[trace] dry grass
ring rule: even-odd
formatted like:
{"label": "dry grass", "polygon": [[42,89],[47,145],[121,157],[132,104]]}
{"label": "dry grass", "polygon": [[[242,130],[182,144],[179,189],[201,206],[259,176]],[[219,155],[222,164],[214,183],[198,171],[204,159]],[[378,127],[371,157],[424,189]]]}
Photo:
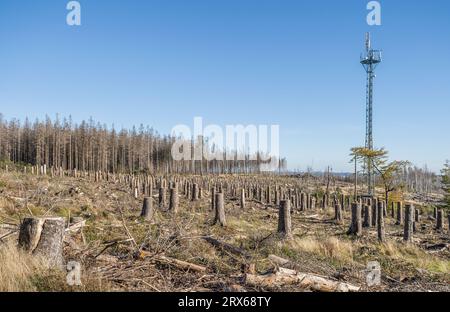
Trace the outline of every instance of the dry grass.
{"label": "dry grass", "polygon": [[379,250],[380,254],[394,260],[403,261],[418,268],[426,270],[433,273],[439,273],[450,274],[450,260],[445,260],[434,256],[425,252],[418,247],[414,245],[408,245],[402,244],[395,242],[390,242],[380,245]]}
{"label": "dry grass", "polygon": [[328,258],[341,263],[349,263],[353,262],[353,248],[351,243],[346,241],[341,240],[335,237],[320,238],[310,237],[305,237],[296,239],[292,243],[292,247],[298,250],[317,255],[324,258]]}
{"label": "dry grass", "polygon": [[21,251],[9,241],[8,243],[0,245],[0,291],[4,292],[27,291],[36,291],[37,289],[34,283],[34,278],[40,274],[44,269],[43,263],[36,257],[34,257]]}

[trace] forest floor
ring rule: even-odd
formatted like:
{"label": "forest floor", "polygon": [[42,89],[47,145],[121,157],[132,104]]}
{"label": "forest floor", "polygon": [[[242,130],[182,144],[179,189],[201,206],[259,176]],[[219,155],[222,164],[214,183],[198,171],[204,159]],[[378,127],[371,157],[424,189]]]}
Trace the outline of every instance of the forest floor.
{"label": "forest floor", "polygon": [[[275,234],[278,222],[278,211],[276,207],[249,200],[245,209],[241,209],[237,198],[226,197],[225,204],[227,227],[212,226],[213,216],[209,191],[203,191],[203,197],[193,203],[180,194],[179,211],[175,216],[164,207],[160,208],[154,203],[156,212],[152,223],[139,217],[142,206],[142,198],[135,199],[127,185],[104,181],[96,183],[84,178],[36,176],[2,172],[0,179],[0,291],[162,291],[309,291],[294,285],[264,288],[249,286],[242,277],[251,270],[256,274],[263,274],[277,266],[268,259],[269,255],[276,255],[298,264],[302,272],[316,274],[331,280],[347,282],[360,287],[364,291],[450,291],[450,235],[447,230],[441,233],[434,231],[435,221],[423,214],[414,236],[413,244],[406,245],[402,240],[403,228],[388,216],[385,221],[386,243],[378,243],[376,228],[365,228],[362,237],[356,238],[346,235],[350,215],[349,211],[344,211],[344,223],[340,226],[333,221],[333,209],[292,213],[293,239],[283,241]],[[55,269],[48,269],[38,264],[29,256],[15,249],[21,219],[31,215],[40,217],[47,216],[80,217],[87,221],[83,229],[66,232],[64,254],[66,261],[74,260],[82,263],[82,286],[69,286],[66,282],[66,273]],[[378,261],[381,266],[381,285],[369,288],[366,284],[366,266],[369,261]],[[183,269],[164,260],[168,258],[180,260],[206,268],[202,270]],[[214,246],[204,238],[210,237],[234,246],[240,252],[234,253]]]}

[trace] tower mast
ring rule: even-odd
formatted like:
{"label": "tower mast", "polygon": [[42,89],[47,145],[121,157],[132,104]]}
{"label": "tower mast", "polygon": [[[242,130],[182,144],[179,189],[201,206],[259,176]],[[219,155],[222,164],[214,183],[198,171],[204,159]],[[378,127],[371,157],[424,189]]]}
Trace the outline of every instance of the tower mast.
{"label": "tower mast", "polygon": [[[365,44],[366,51],[361,57],[360,61],[363,66],[365,70],[367,75],[366,96],[366,128],[365,147],[370,150],[373,150],[373,90],[375,74],[375,70],[378,64],[382,62],[381,51],[372,49],[371,44],[371,40],[370,33],[366,33]],[[374,170],[372,161],[367,159],[365,164],[366,166],[368,193],[369,197],[374,195]]]}

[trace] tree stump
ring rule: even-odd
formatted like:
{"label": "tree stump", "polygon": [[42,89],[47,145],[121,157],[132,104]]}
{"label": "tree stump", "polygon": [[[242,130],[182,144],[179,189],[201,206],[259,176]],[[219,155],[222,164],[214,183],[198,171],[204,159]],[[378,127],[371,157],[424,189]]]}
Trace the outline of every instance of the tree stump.
{"label": "tree stump", "polygon": [[164,187],[160,187],[159,190],[159,207],[161,208],[165,206],[165,189]]}
{"label": "tree stump", "polygon": [[32,217],[24,219],[20,227],[19,239],[18,243],[19,247],[32,254],[42,256],[42,258],[46,260],[50,266],[62,267],[64,262],[63,255],[63,242],[65,230],[65,222],[64,218],[37,218]]}
{"label": "tree stump", "polygon": [[195,183],[193,184],[192,193],[192,201],[197,201],[199,198],[199,187],[197,183]]}
{"label": "tree stump", "polygon": [[215,215],[214,224],[220,223],[219,224],[222,226],[226,226],[225,210],[224,203],[224,194],[222,193],[216,193],[215,196]]}
{"label": "tree stump", "polygon": [[378,239],[380,242],[384,242],[385,240],[385,233],[384,218],[385,202],[383,201],[379,201],[378,204],[378,211],[377,218],[378,216],[377,225],[377,229]]}
{"label": "tree stump", "polygon": [[437,213],[436,222],[436,230],[440,232],[442,231],[444,227],[443,226],[444,216],[443,209],[438,209]]}
{"label": "tree stump", "polygon": [[377,227],[378,217],[378,200],[374,200],[372,203],[371,207],[372,209],[372,225],[373,227]]}
{"label": "tree stump", "polygon": [[334,218],[337,224],[342,224],[343,220],[342,212],[342,208],[340,204],[336,204],[335,207],[335,218]]}
{"label": "tree stump", "polygon": [[405,205],[405,211],[404,230],[404,235],[403,240],[408,243],[412,243],[413,231],[414,209],[413,205],[410,204],[406,204],[408,205]]}
{"label": "tree stump", "polygon": [[280,202],[279,211],[278,226],[278,230],[277,232],[283,236],[283,237],[288,238],[292,237],[291,220],[291,205],[290,200],[284,200]]}
{"label": "tree stump", "polygon": [[143,205],[140,216],[149,221],[152,220],[154,214],[152,198],[150,197],[145,197],[143,203]]}
{"label": "tree stump", "polygon": [[372,226],[372,210],[370,206],[366,204],[365,206],[364,204],[364,218],[363,227],[367,228]]}
{"label": "tree stump", "polygon": [[216,192],[215,187],[212,187],[211,190],[211,211],[215,211],[215,194]]}
{"label": "tree stump", "polygon": [[404,220],[403,221],[404,217],[403,212],[403,207],[402,202],[398,202],[397,205],[397,218],[396,225],[402,225]]}
{"label": "tree stump", "polygon": [[351,224],[349,229],[347,233],[350,235],[361,236],[362,234],[362,230],[361,209],[361,203],[352,203],[351,216]]}
{"label": "tree stump", "polygon": [[245,189],[241,189],[240,200],[240,204],[242,209],[245,209]]}
{"label": "tree stump", "polygon": [[177,188],[172,188],[170,189],[169,206],[169,210],[174,213],[177,213],[179,204],[178,193],[178,192]]}

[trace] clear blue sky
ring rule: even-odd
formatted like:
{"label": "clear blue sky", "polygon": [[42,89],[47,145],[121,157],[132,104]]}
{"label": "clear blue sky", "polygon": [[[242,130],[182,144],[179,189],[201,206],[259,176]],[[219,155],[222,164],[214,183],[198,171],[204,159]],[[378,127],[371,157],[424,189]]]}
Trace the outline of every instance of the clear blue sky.
{"label": "clear blue sky", "polygon": [[410,0],[382,1],[382,26],[368,26],[366,22],[366,0],[132,0],[82,0],[82,26],[70,28],[66,23],[66,0],[0,0],[0,111],[7,118],[38,118],[71,115],[76,122],[90,117],[117,128],[143,124],[152,126],[160,132],[167,133],[177,124],[192,124],[194,116],[202,116],[207,124],[280,124],[281,151],[288,159],[290,168],[304,169],[311,165],[318,171],[330,165],[337,171],[351,171],[348,156],[350,147],[364,144],[365,120],[365,74],[358,57],[364,48],[364,33],[371,30],[374,47],[384,50],[384,62],[378,69],[375,88],[374,133],[376,146],[388,148],[392,159],[407,159],[420,166],[426,164],[436,172],[450,156],[449,123],[450,110],[450,4],[448,0]]}

